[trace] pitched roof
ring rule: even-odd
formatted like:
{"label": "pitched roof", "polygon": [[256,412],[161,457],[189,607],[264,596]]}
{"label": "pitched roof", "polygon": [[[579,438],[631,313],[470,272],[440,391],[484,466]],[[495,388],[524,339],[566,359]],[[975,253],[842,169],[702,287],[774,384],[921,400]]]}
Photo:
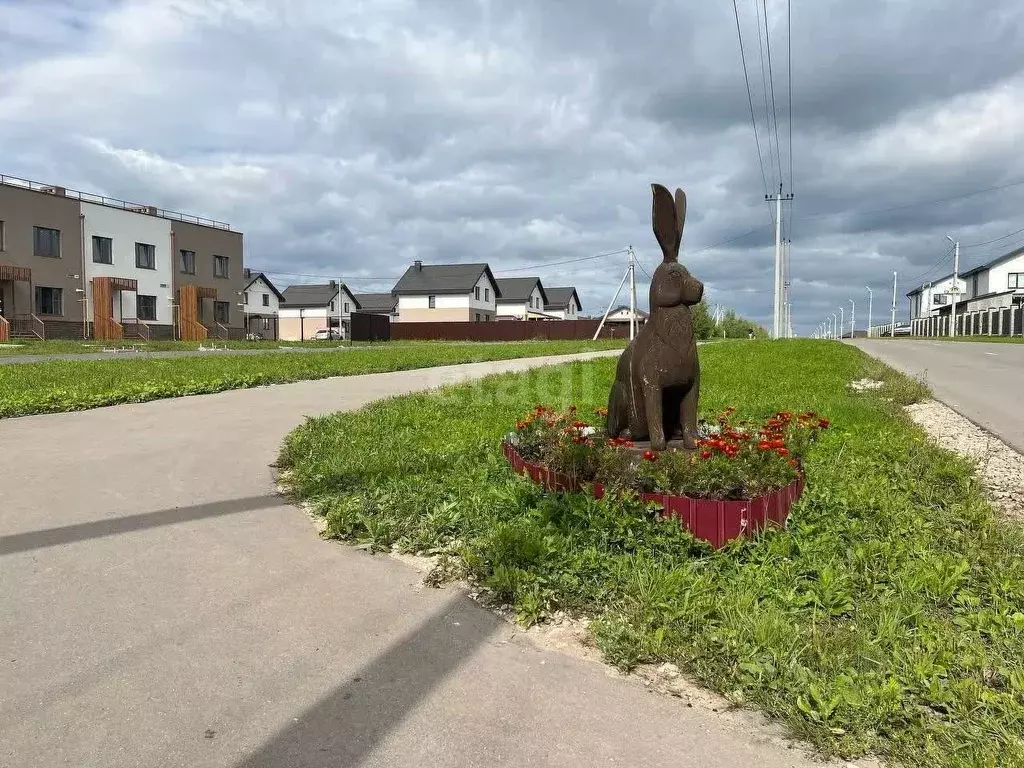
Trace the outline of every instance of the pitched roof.
{"label": "pitched roof", "polygon": [[418,263],[409,267],[393,288],[392,293],[397,295],[404,294],[414,295],[431,294],[468,294],[473,290],[482,275],[486,274],[495,288],[495,298],[502,298],[502,294],[488,265],[483,263],[424,265]]}
{"label": "pitched roof", "polygon": [[[959,273],[957,277],[961,279],[987,270],[1004,261],[1024,254],[1024,246],[1001,255],[985,263]],[[933,285],[952,278],[952,272],[940,278],[936,279],[923,284],[917,287],[906,294],[908,297],[924,290],[929,283]]]}
{"label": "pitched roof", "polygon": [[575,288],[571,286],[569,287],[555,287],[546,289],[547,297],[545,301],[545,309],[567,309],[571,297],[575,296],[577,305],[582,309],[582,306]]}
{"label": "pitched roof", "polygon": [[504,278],[496,281],[499,289],[501,300],[508,302],[525,302],[529,300],[535,287],[540,288],[542,302],[546,302],[548,297],[543,285],[538,277],[521,277],[519,278]]}
{"label": "pitched roof", "polygon": [[396,296],[390,293],[364,293],[362,294],[355,294],[354,297],[359,304],[361,309],[368,312],[394,312],[398,300]]}
{"label": "pitched roof", "polygon": [[[340,291],[344,291],[351,296],[351,292],[343,282],[332,284],[306,284],[289,286],[282,292],[282,307],[289,308],[323,307],[328,305]],[[361,308],[358,300],[353,297],[357,309]]]}
{"label": "pitched roof", "polygon": [[260,272],[258,273],[251,273],[251,278],[244,286],[243,291],[247,290],[258,280],[262,279],[265,283],[280,301],[284,301],[284,296],[264,273]]}

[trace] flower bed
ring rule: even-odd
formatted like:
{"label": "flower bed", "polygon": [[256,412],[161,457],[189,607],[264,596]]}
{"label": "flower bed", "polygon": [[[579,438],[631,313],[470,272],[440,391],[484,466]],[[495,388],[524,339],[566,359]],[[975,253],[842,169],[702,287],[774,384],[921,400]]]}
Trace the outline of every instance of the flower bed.
{"label": "flower bed", "polygon": [[629,440],[604,438],[598,429],[579,419],[574,407],[564,414],[539,406],[503,441],[503,452],[517,473],[527,475],[552,493],[588,490],[598,499],[607,494],[634,492],[660,507],[662,517],[678,519],[691,533],[716,547],[772,524],[785,525],[790,509],[802,493],[805,481],[801,459],[821,429],[827,428],[829,422],[810,412],[794,416],[788,412],[777,413],[760,426],[730,423],[734,409],[729,409],[713,424],[702,424],[696,451],[638,452]]}

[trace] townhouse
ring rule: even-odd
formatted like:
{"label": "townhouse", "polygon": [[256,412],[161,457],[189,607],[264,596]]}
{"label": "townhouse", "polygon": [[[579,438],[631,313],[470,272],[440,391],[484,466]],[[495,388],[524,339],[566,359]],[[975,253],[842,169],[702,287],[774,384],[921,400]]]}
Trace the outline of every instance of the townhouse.
{"label": "townhouse", "polygon": [[397,298],[398,322],[481,322],[496,320],[497,303],[501,296],[500,289],[489,266],[485,263],[424,265],[421,261],[416,261],[406,271],[391,291]]}
{"label": "townhouse", "polygon": [[496,304],[496,313],[499,319],[514,319],[518,320],[535,319],[555,319],[554,315],[546,314],[545,307],[548,300],[548,296],[541,281],[538,277],[524,277],[498,279],[497,284],[500,294],[500,298]]}
{"label": "townhouse", "polygon": [[242,335],[243,235],[223,222],[7,176],[0,175],[0,341],[8,338],[185,339],[227,338]]}
{"label": "townhouse", "polygon": [[283,291],[279,312],[279,338],[283,340],[296,341],[311,340],[319,330],[336,329],[342,338],[350,338],[351,313],[360,309],[360,304],[345,284],[335,281],[324,284],[306,284],[289,286]]}

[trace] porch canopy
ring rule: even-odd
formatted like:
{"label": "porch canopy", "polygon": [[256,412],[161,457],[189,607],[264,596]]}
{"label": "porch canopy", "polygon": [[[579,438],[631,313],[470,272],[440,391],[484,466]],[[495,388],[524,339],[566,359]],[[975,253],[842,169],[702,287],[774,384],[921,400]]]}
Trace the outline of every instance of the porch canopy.
{"label": "porch canopy", "polygon": [[26,267],[20,267],[8,264],[0,263],[0,281],[31,282],[31,269]]}

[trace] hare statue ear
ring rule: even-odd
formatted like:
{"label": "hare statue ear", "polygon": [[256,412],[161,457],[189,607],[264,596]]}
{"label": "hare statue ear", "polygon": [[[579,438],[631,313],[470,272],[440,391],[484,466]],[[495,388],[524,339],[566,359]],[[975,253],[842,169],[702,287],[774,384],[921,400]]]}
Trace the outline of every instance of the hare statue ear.
{"label": "hare statue ear", "polygon": [[[652,215],[652,222],[654,234],[663,252],[663,261],[668,262],[677,260],[680,241],[681,224],[682,220],[679,216],[676,204],[667,188],[657,183],[651,185],[653,194]],[[683,215],[685,215],[685,196],[684,205]]]}
{"label": "hare statue ear", "polygon": [[677,237],[676,246],[676,253],[678,254],[679,245],[681,242],[685,221],[687,204],[685,192],[680,188],[677,188],[675,195],[676,223],[676,233]]}

